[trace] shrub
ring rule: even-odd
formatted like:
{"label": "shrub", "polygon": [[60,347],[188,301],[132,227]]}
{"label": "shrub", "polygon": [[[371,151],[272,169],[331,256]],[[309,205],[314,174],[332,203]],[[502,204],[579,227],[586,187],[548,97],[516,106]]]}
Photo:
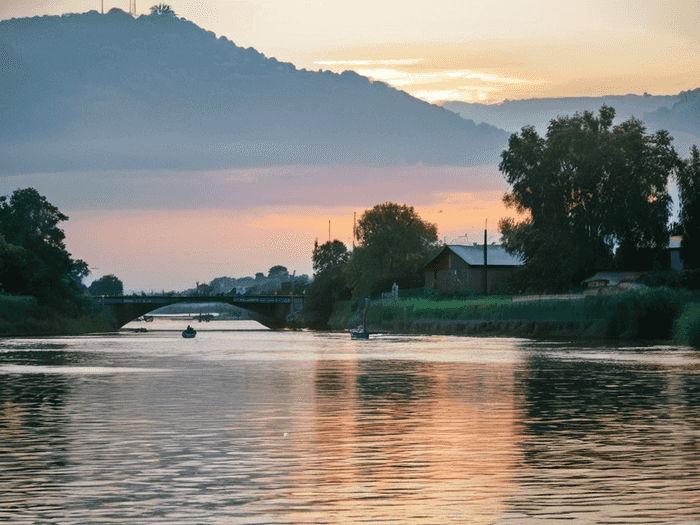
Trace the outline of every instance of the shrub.
{"label": "shrub", "polygon": [[692,346],[696,348],[700,348],[700,303],[688,303],[684,308],[675,323],[673,331],[674,339],[681,344]]}

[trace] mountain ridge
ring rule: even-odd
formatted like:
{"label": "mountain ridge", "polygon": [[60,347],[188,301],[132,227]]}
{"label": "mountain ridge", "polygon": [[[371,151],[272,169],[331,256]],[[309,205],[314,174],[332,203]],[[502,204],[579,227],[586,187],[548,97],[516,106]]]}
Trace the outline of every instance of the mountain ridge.
{"label": "mountain ridge", "polygon": [[0,119],[9,124],[0,129],[4,171],[9,172],[150,168],[211,169],[289,164],[429,164],[473,165],[495,163],[509,135],[496,127],[465,120],[447,110],[412,97],[381,82],[373,82],[353,72],[308,71],[263,55],[252,48],[245,49],[184,19],[162,15],[144,15],[136,18],[116,8],[104,15],[95,12],[0,21],[0,64],[4,70],[0,86],[7,95],[0,103]]}
{"label": "mountain ridge", "polygon": [[597,114],[602,105],[612,106],[616,110],[615,123],[634,117],[643,122],[649,131],[666,130],[674,137],[676,149],[682,154],[686,153],[691,144],[697,144],[700,139],[700,88],[692,90],[683,91],[676,95],[607,95],[595,97],[573,97],[535,98],[519,100],[506,100],[497,104],[454,102],[443,102],[443,107],[477,123],[485,123],[496,126],[511,133],[519,132],[524,125],[533,125],[540,135],[545,135],[550,120],[577,112],[591,111]]}

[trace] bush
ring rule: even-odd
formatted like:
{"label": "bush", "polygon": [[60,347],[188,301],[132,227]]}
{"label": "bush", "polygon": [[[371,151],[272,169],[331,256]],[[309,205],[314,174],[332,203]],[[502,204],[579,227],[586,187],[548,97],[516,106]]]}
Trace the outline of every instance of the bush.
{"label": "bush", "polygon": [[688,303],[684,308],[675,323],[673,331],[674,339],[681,344],[692,346],[696,348],[700,348],[700,303]]}

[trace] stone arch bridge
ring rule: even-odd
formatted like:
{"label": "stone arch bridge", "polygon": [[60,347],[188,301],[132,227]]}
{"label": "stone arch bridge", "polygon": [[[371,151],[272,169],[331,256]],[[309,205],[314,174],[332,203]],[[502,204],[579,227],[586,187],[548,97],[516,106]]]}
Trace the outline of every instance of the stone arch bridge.
{"label": "stone arch bridge", "polygon": [[277,329],[292,326],[298,318],[304,303],[304,296],[189,296],[185,297],[177,296],[101,296],[93,298],[93,304],[101,308],[101,314],[115,329],[119,329],[129,322],[154,310],[164,306],[179,303],[227,303],[245,309],[251,314],[251,318],[270,328]]}

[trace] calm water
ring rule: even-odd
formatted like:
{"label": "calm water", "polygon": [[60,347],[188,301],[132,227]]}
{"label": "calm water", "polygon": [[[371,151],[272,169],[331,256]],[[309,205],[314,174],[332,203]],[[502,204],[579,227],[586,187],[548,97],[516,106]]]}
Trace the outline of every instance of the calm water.
{"label": "calm water", "polygon": [[405,336],[382,336],[366,341],[353,341],[344,334],[250,330],[256,323],[220,322],[197,324],[198,337],[187,341],[178,334],[187,322],[159,321],[143,324],[150,332],[95,336],[0,340],[0,521],[21,524],[176,523],[400,523],[405,524],[700,523],[700,352],[661,346],[635,347],[536,342],[512,339]]}

